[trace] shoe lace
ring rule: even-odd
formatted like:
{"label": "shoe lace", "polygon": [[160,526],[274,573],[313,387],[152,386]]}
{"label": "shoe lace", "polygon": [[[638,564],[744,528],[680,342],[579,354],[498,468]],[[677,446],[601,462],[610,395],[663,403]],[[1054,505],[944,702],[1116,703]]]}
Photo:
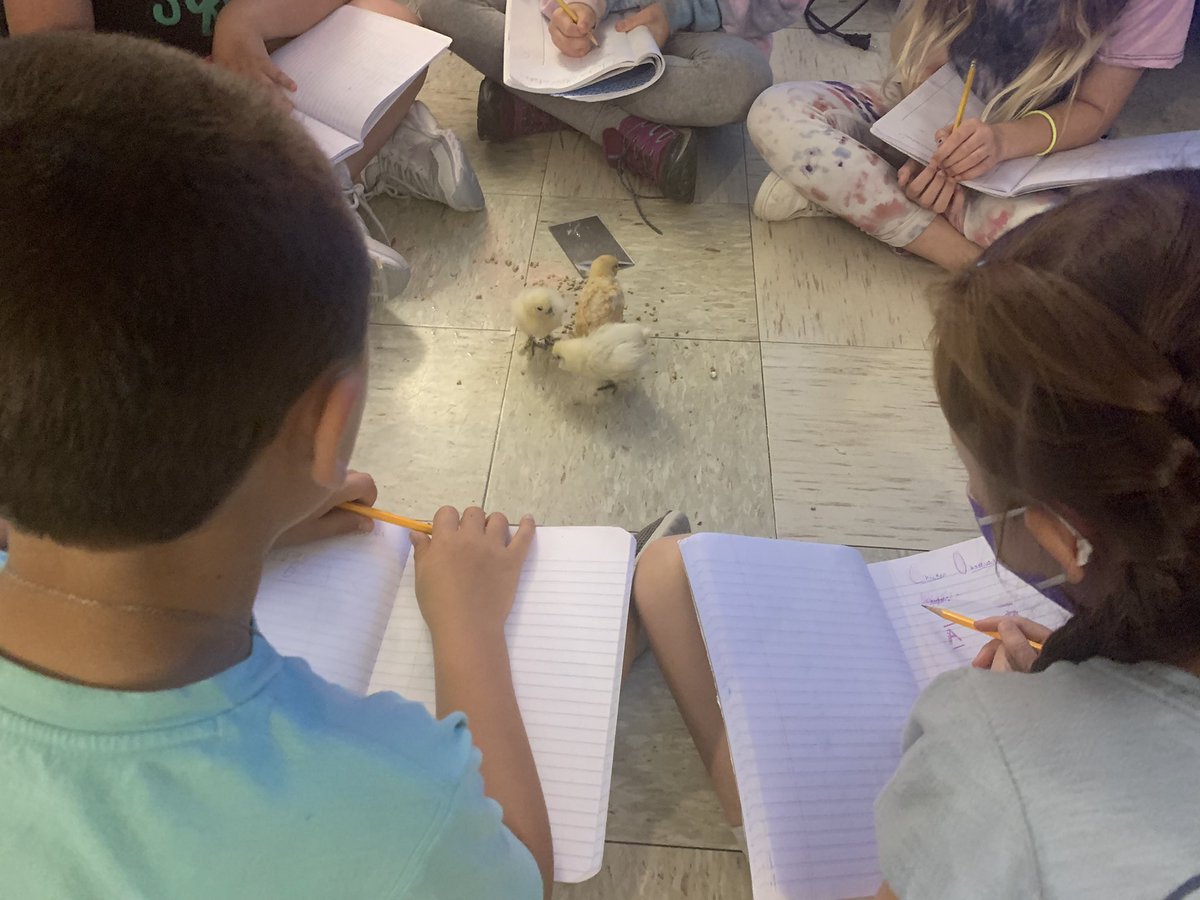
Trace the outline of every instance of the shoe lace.
{"label": "shoe lace", "polygon": [[621,132],[622,152],[616,163],[616,169],[621,183],[630,194],[640,218],[652,231],[661,236],[664,232],[647,217],[640,204],[640,199],[666,199],[664,194],[640,194],[629,176],[641,172],[652,171],[658,152],[675,137],[674,129],[656,123],[646,122],[635,126],[627,132]]}
{"label": "shoe lace", "polygon": [[374,238],[390,246],[387,231],[369,204],[365,196],[365,189],[362,184],[354,183],[348,188],[344,188],[343,193],[350,208],[361,214]]}

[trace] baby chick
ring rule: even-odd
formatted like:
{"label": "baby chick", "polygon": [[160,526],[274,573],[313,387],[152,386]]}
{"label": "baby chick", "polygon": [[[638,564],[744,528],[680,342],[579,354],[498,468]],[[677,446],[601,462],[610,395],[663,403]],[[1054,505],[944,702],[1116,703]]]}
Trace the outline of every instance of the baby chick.
{"label": "baby chick", "polygon": [[611,255],[602,255],[594,260],[590,268],[589,275],[582,288],[577,301],[573,329],[574,337],[585,337],[605,324],[623,322],[624,294],[615,276],[618,268],[618,259]]}
{"label": "baby chick", "polygon": [[561,362],[563,368],[575,374],[593,378],[600,382],[598,390],[612,390],[621,382],[632,380],[640,374],[650,360],[649,330],[635,323],[605,323],[589,335],[560,340],[553,347],[552,352]]}
{"label": "baby chick", "polygon": [[528,338],[519,352],[525,354],[532,353],[535,346],[546,347],[554,342],[550,335],[562,325],[567,305],[561,295],[549,288],[541,286],[524,288],[511,303],[517,329]]}

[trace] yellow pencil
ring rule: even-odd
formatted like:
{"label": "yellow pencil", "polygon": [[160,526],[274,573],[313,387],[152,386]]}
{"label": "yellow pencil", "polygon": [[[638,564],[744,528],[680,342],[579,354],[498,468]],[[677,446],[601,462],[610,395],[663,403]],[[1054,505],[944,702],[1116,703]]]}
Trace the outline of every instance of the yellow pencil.
{"label": "yellow pencil", "polygon": [[339,508],[367,517],[413,530],[425,534],[432,534],[432,522],[412,519],[364,505],[351,502],[339,504]]}
{"label": "yellow pencil", "polygon": [[956,130],[962,122],[976,73],[976,63],[973,59],[969,66],[967,74],[964,81],[964,86],[956,116],[951,131]]}
{"label": "yellow pencil", "polygon": [[[579,25],[579,17],[570,7],[565,0],[555,0],[564,12],[565,12],[574,24]],[[593,32],[588,32],[587,36],[594,47],[600,46]]]}
{"label": "yellow pencil", "polygon": [[[995,632],[983,631],[976,626],[975,621],[961,614],[950,611],[943,608],[924,604],[924,608],[948,621],[977,631],[995,639],[999,639],[999,634]],[[1027,641],[1032,648],[1040,652],[1043,647],[1042,643],[1027,638]]]}

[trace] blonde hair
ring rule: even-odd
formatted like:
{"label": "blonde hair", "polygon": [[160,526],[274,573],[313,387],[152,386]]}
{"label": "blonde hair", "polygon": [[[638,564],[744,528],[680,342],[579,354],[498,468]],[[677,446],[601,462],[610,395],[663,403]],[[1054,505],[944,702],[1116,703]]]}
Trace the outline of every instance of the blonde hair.
{"label": "blonde hair", "polygon": [[[1049,38],[1035,57],[1021,73],[987,102],[982,117],[984,121],[1005,121],[1019,118],[1030,111],[1052,104],[1066,87],[1073,101],[1082,74],[1094,58],[1126,0],[1060,0],[1060,13]],[[977,4],[988,0],[914,0],[897,27],[897,33],[906,35],[901,47],[894,51],[894,70],[890,81],[898,83],[901,94],[907,95],[923,81],[931,59],[949,58],[951,44],[970,26]]]}

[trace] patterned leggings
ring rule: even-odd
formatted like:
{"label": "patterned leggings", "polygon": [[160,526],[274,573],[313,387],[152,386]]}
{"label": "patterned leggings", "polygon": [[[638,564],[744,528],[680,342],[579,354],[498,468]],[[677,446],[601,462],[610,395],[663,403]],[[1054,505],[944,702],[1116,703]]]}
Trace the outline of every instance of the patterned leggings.
{"label": "patterned leggings", "polygon": [[[746,121],[752,141],[773,171],[807,198],[892,247],[904,247],[920,236],[936,216],[907,198],[896,177],[904,156],[872,135],[869,127],[890,109],[879,84],[828,82],[790,82],[771,87],[757,99]],[[986,247],[1011,228],[1062,201],[1061,192],[1045,192],[1012,199],[996,198],[967,190],[964,203],[953,206],[946,215],[952,225],[978,246]]]}

